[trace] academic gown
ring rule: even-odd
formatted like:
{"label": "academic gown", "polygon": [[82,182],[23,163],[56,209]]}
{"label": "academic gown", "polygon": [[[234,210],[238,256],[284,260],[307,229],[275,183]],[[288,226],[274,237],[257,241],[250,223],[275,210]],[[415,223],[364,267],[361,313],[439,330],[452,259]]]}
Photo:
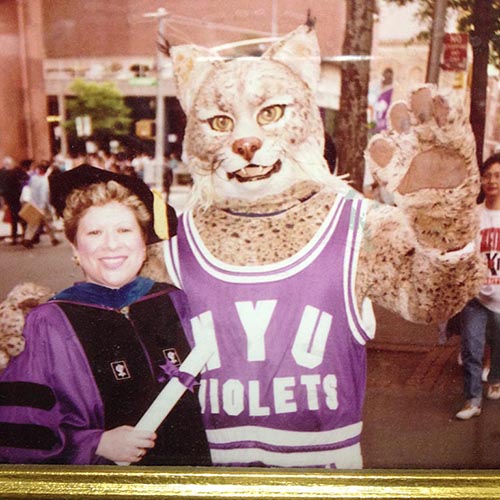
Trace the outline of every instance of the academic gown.
{"label": "academic gown", "polygon": [[[26,350],[12,361],[0,377],[0,463],[105,464],[110,462],[94,454],[103,432],[121,425],[135,425],[161,390],[170,376],[178,376],[177,368],[190,351],[183,328],[189,328],[189,311],[183,292],[165,284],[156,283],[140,277],[118,291],[90,283],[81,283],[63,291],[50,301],[36,308],[28,315],[25,328]],[[158,436],[155,447],[148,452],[140,464],[155,465],[209,465],[210,461],[205,432],[201,420],[196,384],[192,384],[157,432]]]}

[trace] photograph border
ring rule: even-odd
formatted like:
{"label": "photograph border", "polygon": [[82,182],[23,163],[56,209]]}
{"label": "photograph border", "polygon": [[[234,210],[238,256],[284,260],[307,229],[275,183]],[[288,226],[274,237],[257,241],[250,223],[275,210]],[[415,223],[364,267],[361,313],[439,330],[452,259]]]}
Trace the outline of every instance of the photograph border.
{"label": "photograph border", "polygon": [[6,466],[0,465],[0,499],[28,498],[73,499],[98,499],[110,496],[115,499],[211,499],[215,498],[234,499],[254,498],[271,499],[275,498],[286,499],[298,498],[305,499],[397,499],[401,498],[424,499],[487,499],[500,498],[500,472],[495,470],[398,470],[328,471],[296,469],[223,468],[213,467],[198,468],[164,467],[66,466]]}

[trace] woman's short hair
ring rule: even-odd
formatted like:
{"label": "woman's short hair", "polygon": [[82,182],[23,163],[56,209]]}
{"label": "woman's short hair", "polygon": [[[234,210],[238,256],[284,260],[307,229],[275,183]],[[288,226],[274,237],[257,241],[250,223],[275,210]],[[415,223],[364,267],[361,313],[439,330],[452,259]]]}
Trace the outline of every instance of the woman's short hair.
{"label": "woman's short hair", "polygon": [[481,166],[480,167],[480,174],[481,176],[493,165],[497,163],[500,164],[500,153],[495,153],[485,160]]}
{"label": "woman's short hair", "polygon": [[63,213],[64,227],[64,231],[67,238],[72,244],[75,244],[78,227],[81,219],[89,208],[93,206],[103,206],[112,202],[117,202],[122,204],[132,210],[138,222],[145,241],[147,240],[148,230],[151,216],[144,203],[126,187],[115,181],[111,180],[107,182],[98,183],[87,186],[83,189],[75,189],[67,196]]}

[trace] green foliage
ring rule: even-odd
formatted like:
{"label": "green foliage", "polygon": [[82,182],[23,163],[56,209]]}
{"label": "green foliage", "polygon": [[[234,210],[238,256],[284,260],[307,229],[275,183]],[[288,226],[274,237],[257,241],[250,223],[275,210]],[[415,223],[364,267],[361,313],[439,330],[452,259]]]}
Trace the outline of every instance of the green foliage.
{"label": "green foliage", "polygon": [[76,130],[75,119],[79,116],[87,115],[91,117],[93,130],[92,137],[98,141],[103,140],[109,140],[112,136],[126,135],[130,133],[130,128],[132,120],[129,116],[131,111],[125,104],[123,97],[113,83],[107,82],[100,84],[92,82],[87,82],[82,79],[75,79],[71,87],[72,92],[75,94],[75,98],[70,98],[67,103],[67,109],[70,119],[63,124],[70,133],[76,135]]}
{"label": "green foliage", "polygon": [[[471,44],[474,44],[474,12],[475,0],[448,0],[448,13],[452,10],[458,11],[458,31],[462,32],[469,33]],[[491,0],[492,8],[492,18],[490,21],[491,28],[490,41],[490,62],[500,69],[500,0]],[[435,0],[385,0],[385,2],[396,4],[401,6],[416,2],[419,6],[417,14],[418,17],[429,29],[419,34],[417,38],[422,40],[429,39],[430,28],[432,23]],[[481,12],[475,14],[483,22],[489,21],[484,19]]]}
{"label": "green foliage", "polygon": [[[489,20],[484,19],[483,13],[479,12],[476,15],[480,23],[485,23],[491,27],[491,31],[489,35],[490,45],[490,63],[494,64],[497,68],[500,68],[500,0],[491,0],[492,9],[491,16]],[[475,44],[474,23],[473,0],[449,0],[449,5],[454,8],[458,9],[460,13],[459,22],[459,30],[470,34],[470,40],[471,44]]]}

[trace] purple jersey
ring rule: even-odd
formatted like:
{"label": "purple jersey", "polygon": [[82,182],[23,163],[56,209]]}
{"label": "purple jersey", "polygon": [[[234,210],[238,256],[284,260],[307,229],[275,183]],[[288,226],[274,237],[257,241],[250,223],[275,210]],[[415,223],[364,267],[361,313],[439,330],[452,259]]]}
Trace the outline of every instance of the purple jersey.
{"label": "purple jersey", "polygon": [[[337,196],[334,206],[312,240],[297,254],[281,262],[260,266],[236,266],[223,263],[208,252],[199,235],[190,212],[182,216],[177,237],[164,246],[169,273],[187,293],[194,318],[192,343],[209,342],[217,349],[202,373],[200,400],[214,464],[244,466],[361,467],[360,442],[362,408],[365,390],[366,364],[365,343],[374,332],[363,327],[353,291],[366,202],[360,199],[348,199]],[[372,321],[371,306],[367,303],[367,313]]]}

